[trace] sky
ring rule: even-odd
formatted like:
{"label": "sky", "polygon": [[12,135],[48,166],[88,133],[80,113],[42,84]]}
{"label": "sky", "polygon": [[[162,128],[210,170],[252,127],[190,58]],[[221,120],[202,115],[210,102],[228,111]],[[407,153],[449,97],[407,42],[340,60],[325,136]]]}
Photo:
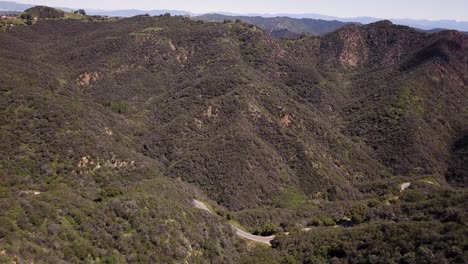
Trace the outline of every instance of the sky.
{"label": "sky", "polygon": [[449,20],[468,21],[468,0],[282,0],[168,0],[16,0],[16,2],[32,4],[39,4],[60,7],[80,8],[113,10],[122,9],[138,9],[142,10],[165,9],[189,11],[195,13],[220,12],[245,13],[274,14],[281,13],[298,14],[311,13],[341,17],[349,17],[368,16],[382,18],[408,18],[417,19],[440,20],[446,19]]}

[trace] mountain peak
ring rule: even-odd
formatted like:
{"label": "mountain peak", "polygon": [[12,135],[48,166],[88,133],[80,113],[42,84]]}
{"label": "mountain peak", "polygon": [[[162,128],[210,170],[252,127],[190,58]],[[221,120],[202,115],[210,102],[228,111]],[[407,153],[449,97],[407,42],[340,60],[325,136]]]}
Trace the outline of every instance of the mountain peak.
{"label": "mountain peak", "polygon": [[372,23],[370,24],[381,26],[392,26],[395,24],[392,21],[388,20],[380,20],[382,21],[378,21],[374,23]]}

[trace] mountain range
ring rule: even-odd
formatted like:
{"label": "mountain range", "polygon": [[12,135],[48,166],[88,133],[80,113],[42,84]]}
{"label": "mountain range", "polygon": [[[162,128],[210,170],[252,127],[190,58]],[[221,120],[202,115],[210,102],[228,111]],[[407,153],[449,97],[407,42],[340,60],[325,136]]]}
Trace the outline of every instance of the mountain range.
{"label": "mountain range", "polygon": [[269,32],[274,35],[281,33],[280,37],[291,38],[295,38],[300,37],[302,33],[307,33],[315,35],[323,35],[334,31],[346,25],[351,24],[334,20],[335,21],[331,21],[316,19],[299,19],[287,17],[270,17],[272,18],[256,16],[229,16],[217,14],[209,14],[205,15],[195,16],[194,19],[212,22],[222,22],[228,20],[234,21],[235,20],[239,20],[243,22],[257,26]]}
{"label": "mountain range", "polygon": [[[381,18],[367,17],[343,18],[338,17],[307,13],[301,14],[239,14],[224,12],[216,12],[220,15],[250,17],[262,17],[266,18],[285,17],[300,19],[306,18],[311,19],[331,21],[339,21],[349,23],[355,23],[368,24],[382,20]],[[468,21],[440,20],[436,21],[428,20],[404,19],[388,19],[396,24],[405,25],[423,30],[444,29],[452,29],[466,32],[468,29]],[[129,17],[137,15],[149,14],[152,15],[159,15],[167,13],[171,13],[173,15],[186,15],[190,16],[211,15],[209,14],[195,14],[190,12],[177,10],[105,10],[88,9],[87,13],[91,15],[101,15],[110,16]],[[7,11],[23,11],[34,6],[35,5],[22,4],[14,2],[0,1],[0,10]],[[72,9],[68,7],[64,8],[59,8],[65,11],[71,11]],[[79,6],[74,9],[80,8]]]}
{"label": "mountain range", "polygon": [[[462,31],[468,31],[468,21],[444,20],[438,20],[416,19],[404,19],[386,18],[390,21],[395,24],[404,25],[424,30],[439,29],[452,29]],[[345,22],[357,23],[366,24],[377,22],[383,20],[382,18],[368,17],[357,17],[347,18],[308,13],[302,14],[249,14],[248,16],[276,17],[287,17],[300,19],[303,18],[327,20],[335,20]],[[232,16],[240,15],[239,14],[227,13],[219,13]]]}
{"label": "mountain range", "polygon": [[[175,10],[139,10],[135,9],[127,10],[110,10],[90,9],[86,9],[87,13],[91,15],[113,16],[122,17],[129,17],[139,15],[147,14],[155,16],[156,15],[161,15],[166,13],[170,13],[173,15],[192,15],[192,13],[190,12]],[[26,10],[35,6],[30,4],[23,4],[14,2],[4,1],[0,1],[0,10],[5,11],[13,11],[22,12]],[[79,9],[80,7],[75,8],[65,7],[56,7],[62,10],[68,12]]]}

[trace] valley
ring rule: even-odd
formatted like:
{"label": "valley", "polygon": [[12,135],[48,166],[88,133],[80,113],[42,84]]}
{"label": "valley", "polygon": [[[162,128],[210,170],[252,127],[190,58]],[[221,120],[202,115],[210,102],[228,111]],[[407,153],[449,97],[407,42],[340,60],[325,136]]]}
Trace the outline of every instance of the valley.
{"label": "valley", "polygon": [[366,25],[348,24],[319,36],[309,35],[293,39],[277,39],[259,27],[239,21],[206,22],[180,16],[165,15],[99,19],[94,17],[36,9],[39,15],[60,13],[60,17],[31,19],[34,23],[14,26],[0,31],[0,262],[13,263],[340,263],[387,262],[410,263],[466,263],[467,208],[466,139],[468,132],[468,35],[457,31],[428,33],[382,21]]}

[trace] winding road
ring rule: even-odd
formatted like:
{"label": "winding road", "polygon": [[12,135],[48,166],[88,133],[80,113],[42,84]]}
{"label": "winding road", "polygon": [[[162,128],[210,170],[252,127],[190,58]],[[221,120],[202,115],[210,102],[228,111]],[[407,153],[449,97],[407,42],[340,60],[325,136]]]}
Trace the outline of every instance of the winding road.
{"label": "winding road", "polygon": [[[235,226],[231,224],[231,227],[235,230],[237,235],[246,239],[256,242],[262,243],[271,246],[271,242],[275,237],[274,235],[266,237],[253,235],[242,230]],[[193,200],[194,206],[199,209],[209,212],[209,213],[214,215],[214,213],[202,202],[197,200]]]}
{"label": "winding road", "polygon": [[403,182],[400,186],[400,192],[402,192],[407,189],[411,186],[411,183],[409,182],[405,182],[404,184]]}
{"label": "winding road", "polygon": [[[235,226],[231,224],[229,225],[235,230],[237,235],[246,239],[256,242],[266,244],[270,246],[271,246],[271,241],[274,240],[275,236],[274,235],[266,237],[253,235],[242,230]],[[207,212],[210,214],[215,215],[215,213],[204,203],[195,199],[193,201],[194,206],[199,209]],[[409,188],[412,184],[409,182],[405,182],[401,184],[400,185],[400,192],[402,192]],[[312,229],[310,228],[305,228],[302,230],[306,231],[310,231]]]}

